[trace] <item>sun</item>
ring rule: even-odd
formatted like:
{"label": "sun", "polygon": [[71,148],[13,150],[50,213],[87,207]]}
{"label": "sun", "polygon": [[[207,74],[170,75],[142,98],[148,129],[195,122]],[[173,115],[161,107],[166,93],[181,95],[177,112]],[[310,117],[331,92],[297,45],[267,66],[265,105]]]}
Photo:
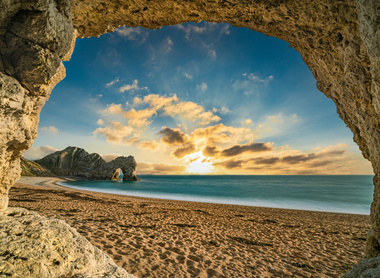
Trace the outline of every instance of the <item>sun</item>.
{"label": "sun", "polygon": [[186,170],[188,173],[201,174],[206,174],[211,172],[214,170],[214,166],[213,166],[211,161],[210,161],[205,157],[201,151],[198,151],[200,152],[193,153],[187,156],[186,157],[189,163]]}

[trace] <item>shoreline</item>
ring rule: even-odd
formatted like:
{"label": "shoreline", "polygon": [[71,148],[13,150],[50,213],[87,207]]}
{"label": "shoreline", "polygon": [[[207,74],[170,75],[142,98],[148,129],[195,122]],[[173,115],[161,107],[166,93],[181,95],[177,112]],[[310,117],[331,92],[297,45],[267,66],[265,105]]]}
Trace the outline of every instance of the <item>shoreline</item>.
{"label": "shoreline", "polygon": [[359,261],[363,259],[366,233],[370,227],[369,216],[353,214],[269,208],[183,201],[166,200],[86,191],[63,186],[58,183],[69,179],[23,177],[10,191],[10,206],[19,206],[36,211],[47,217],[62,219],[75,228],[93,244],[111,256],[117,264],[138,277],[235,277],[238,272],[241,277],[339,277]]}
{"label": "shoreline", "polygon": [[86,192],[101,194],[107,194],[119,196],[124,196],[130,198],[136,198],[140,199],[145,200],[165,202],[169,201],[178,202],[185,202],[214,205],[238,206],[258,208],[265,208],[279,210],[303,211],[312,212],[330,213],[337,214],[357,215],[364,216],[369,216],[370,214],[357,213],[345,212],[325,211],[308,209],[292,208],[285,208],[255,205],[239,204],[222,203],[202,201],[192,200],[180,200],[173,198],[161,198],[152,196],[152,197],[113,193],[111,192],[105,192],[67,186],[62,184],[63,182],[80,181],[92,181],[85,178],[77,177],[34,177],[22,176],[17,183],[33,185],[51,189],[76,190]]}

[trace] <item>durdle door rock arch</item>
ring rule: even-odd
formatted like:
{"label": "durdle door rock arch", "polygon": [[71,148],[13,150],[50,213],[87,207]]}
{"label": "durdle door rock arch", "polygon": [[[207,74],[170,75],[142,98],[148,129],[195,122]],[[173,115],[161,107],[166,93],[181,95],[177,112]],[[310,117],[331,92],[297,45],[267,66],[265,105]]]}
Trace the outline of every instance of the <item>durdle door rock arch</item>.
{"label": "durdle door rock arch", "polygon": [[[120,169],[123,173],[123,181],[135,181],[139,180],[136,175],[136,168],[137,164],[133,156],[123,157],[125,156],[120,156],[109,162],[106,162],[99,154],[95,153],[89,154],[88,152],[81,148],[69,146],[63,150],[55,152],[46,156],[43,158],[35,161],[40,165],[47,168],[49,170],[54,174],[58,176],[72,176],[85,178],[91,180],[109,180],[113,179],[116,169]],[[119,178],[120,171],[118,176]]]}
{"label": "durdle door rock arch", "polygon": [[18,180],[20,173],[19,161],[24,151],[31,147],[33,141],[36,137],[40,110],[49,97],[51,90],[66,75],[62,61],[69,60],[76,38],[101,35],[123,25],[152,28],[192,21],[226,22],[241,27],[245,27],[285,40],[300,53],[316,78],[318,89],[335,102],[338,114],[350,129],[365,158],[371,161],[375,174],[374,181],[375,189],[371,212],[372,227],[367,240],[366,257],[377,257],[380,252],[380,68],[380,2],[376,0],[296,0],[292,1],[274,0],[183,0],[122,0],[116,1],[94,0],[4,0],[0,2],[0,185],[0,210],[6,210],[9,188]]}

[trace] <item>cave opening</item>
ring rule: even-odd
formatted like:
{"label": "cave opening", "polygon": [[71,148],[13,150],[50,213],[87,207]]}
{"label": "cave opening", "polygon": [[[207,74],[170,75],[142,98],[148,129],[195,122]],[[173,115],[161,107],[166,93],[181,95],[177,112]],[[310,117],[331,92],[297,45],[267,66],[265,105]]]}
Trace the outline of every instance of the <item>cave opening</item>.
{"label": "cave opening", "polygon": [[[231,25],[203,22],[183,24],[150,31],[142,28],[121,27],[114,32],[95,38],[77,40],[72,60],[66,63],[67,78],[56,86],[50,100],[43,108],[38,137],[33,148],[25,153],[27,158],[33,158],[33,150],[39,154],[48,152],[73,142],[90,151],[106,155],[129,154],[139,157],[145,168],[140,170],[142,174],[198,174],[313,174],[372,174],[371,165],[363,159],[348,129],[337,116],[334,105],[317,90],[314,78],[299,54],[284,41],[243,28],[236,28]],[[254,154],[254,162],[246,163],[227,148],[240,148],[242,154]],[[261,156],[259,147],[256,153],[251,141],[263,143]],[[50,149],[43,146],[51,144],[58,136],[62,142]],[[214,134],[214,138],[199,135],[203,129]],[[165,167],[159,167],[157,156],[164,158]],[[173,136],[182,137],[177,141],[172,142]],[[276,148],[277,152],[264,152]]]}
{"label": "cave opening", "polygon": [[[122,22],[130,21],[135,25],[142,25],[152,28],[183,21],[197,17],[205,19],[232,22],[237,25],[249,27],[286,40],[298,49],[318,80],[318,88],[336,103],[339,114],[355,135],[355,140],[360,146],[364,156],[372,161],[374,168],[378,173],[378,122],[375,118],[376,106],[376,76],[372,77],[373,88],[371,92],[371,77],[368,78],[370,70],[375,74],[376,62],[369,66],[369,62],[377,52],[370,52],[371,48],[370,31],[359,35],[359,27],[363,25],[362,10],[366,8],[365,2],[341,4],[330,3],[324,6],[317,19],[313,13],[303,13],[305,9],[310,10],[310,2],[306,2],[292,12],[291,4],[269,5],[273,12],[268,14],[268,7],[260,4],[254,9],[247,10],[238,5],[231,10],[230,3],[219,10],[214,9],[213,5],[206,5],[201,8],[195,6],[193,11],[182,16],[181,5],[168,14],[169,18],[164,20],[159,18],[151,21],[144,19],[139,22],[136,18],[142,19],[141,13],[152,11],[147,7],[135,10],[132,17],[122,9],[125,14],[118,19]],[[74,9],[75,18],[74,25],[78,30],[80,36],[100,35],[119,23],[112,22],[107,15],[98,18],[99,24],[93,25],[97,10],[87,14],[90,17],[83,20],[80,9],[82,5],[75,4]],[[375,193],[375,200],[372,209],[372,224],[374,228],[369,236],[373,243],[369,242],[376,248],[378,239],[378,205]],[[7,193],[9,188],[15,181],[13,176],[17,176],[17,170],[10,179],[5,181],[5,189],[1,191],[3,200],[2,208],[7,206]],[[246,12],[240,13],[251,20],[246,20],[231,12],[242,10]],[[5,169],[14,168],[13,159],[5,163]],[[379,251],[373,250],[367,250],[367,256],[376,256]],[[338,5],[340,9],[334,9],[327,13],[323,12]],[[375,177],[374,181],[375,185],[379,186],[379,179]],[[138,82],[127,84],[131,87],[136,87]],[[22,150],[28,148],[15,145],[12,150],[18,147]],[[319,23],[322,23],[325,28],[321,31]],[[307,22],[307,24],[297,24],[301,21]],[[298,17],[298,13],[302,13],[303,17]],[[364,17],[364,21],[371,19],[368,17]],[[48,126],[46,130],[55,130]],[[285,18],[287,25],[281,20]],[[312,2],[318,6],[319,2]],[[369,47],[368,54],[365,47]],[[161,170],[166,168],[160,165]],[[150,15],[153,19],[156,15]],[[234,165],[231,160],[230,166]],[[148,146],[145,141],[143,145]],[[336,30],[340,31],[337,35]]]}

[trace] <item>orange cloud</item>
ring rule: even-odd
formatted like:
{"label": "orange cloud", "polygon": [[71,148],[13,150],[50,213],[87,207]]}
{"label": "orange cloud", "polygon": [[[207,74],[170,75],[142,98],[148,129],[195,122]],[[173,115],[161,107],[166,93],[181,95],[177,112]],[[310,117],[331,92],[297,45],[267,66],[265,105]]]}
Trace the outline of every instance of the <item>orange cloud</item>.
{"label": "orange cloud", "polygon": [[186,167],[184,166],[175,165],[161,164],[154,164],[153,167],[153,169],[161,172],[180,172],[185,171]]}
{"label": "orange cloud", "polygon": [[272,151],[273,149],[273,144],[271,143],[247,143],[249,144],[240,145],[240,144],[224,149],[219,148],[221,147],[215,146],[207,146],[207,147],[203,149],[203,153],[205,156],[212,157],[225,157],[236,156],[245,153],[252,153],[265,152]]}
{"label": "orange cloud", "polygon": [[138,162],[137,165],[137,175],[142,175],[146,174],[149,175],[153,174],[158,175],[178,174],[182,174],[186,171],[186,167],[181,165],[165,164],[159,163],[158,164],[142,162]]}
{"label": "orange cloud", "polygon": [[122,108],[122,105],[120,104],[111,104],[106,106],[108,107],[104,110],[103,109],[103,113],[108,114],[122,114],[124,112]]}
{"label": "orange cloud", "polygon": [[138,143],[138,147],[143,149],[156,150],[159,148],[159,143],[158,143],[155,141],[142,141]]}
{"label": "orange cloud", "polygon": [[196,122],[200,125],[206,125],[212,122],[217,122],[221,118],[210,111],[205,111],[205,108],[193,102],[181,102],[176,95],[170,96],[161,96],[157,94],[149,94],[143,98],[135,97],[133,101],[133,105],[148,105],[148,108],[140,109],[131,108],[130,110],[123,110],[123,109],[121,104],[110,104],[101,112],[105,114],[120,115],[128,119],[128,124],[133,126],[140,127],[147,126],[152,122],[148,120],[158,113],[175,118],[190,120]]}
{"label": "orange cloud", "polygon": [[234,156],[239,155],[243,153],[250,152],[248,153],[257,152],[264,152],[273,150],[273,144],[271,143],[248,143],[250,144],[240,145],[236,145],[229,148],[223,150],[221,153],[222,156]]}
{"label": "orange cloud", "polygon": [[206,125],[212,122],[216,122],[221,120],[220,116],[215,115],[210,111],[205,111],[203,107],[193,102],[180,102],[164,107],[164,115],[166,115],[174,117],[179,116],[185,119],[187,119],[195,122],[199,122],[200,125]]}
{"label": "orange cloud", "polygon": [[98,128],[93,132],[95,136],[96,135],[100,134],[105,136],[107,142],[118,143],[124,143],[128,144],[132,143],[136,140],[137,140],[136,136],[132,136],[134,131],[132,127],[126,126],[121,123],[122,122],[115,121],[111,121],[109,126]]}
{"label": "orange cloud", "polygon": [[163,127],[163,128],[159,133],[160,135],[164,135],[163,136],[161,139],[162,142],[168,145],[180,145],[185,144],[189,142],[189,136],[184,133],[178,128],[174,129],[167,127]]}
{"label": "orange cloud", "polygon": [[213,166],[219,167],[227,169],[238,169],[242,168],[242,164],[246,162],[243,160],[228,160],[226,161],[225,161],[213,163]]}
{"label": "orange cloud", "polygon": [[191,143],[183,147],[177,148],[174,152],[173,150],[172,154],[175,158],[180,159],[187,155],[188,155],[196,151],[196,148],[194,144]]}
{"label": "orange cloud", "polygon": [[[367,162],[358,163],[358,161],[353,154],[349,153],[345,148],[349,146],[342,144],[337,145],[323,148],[316,148],[314,152],[306,153],[295,150],[280,151],[276,156],[273,151],[269,152],[270,156],[254,157],[252,158],[221,160],[222,156],[217,157],[218,160],[213,162],[213,166],[219,169],[224,169],[238,173],[251,174],[255,173],[260,174],[292,174],[296,175],[313,174],[350,174],[354,171],[363,171],[362,174],[368,174],[367,170],[368,164]],[[204,149],[204,153],[208,152],[212,154],[222,151],[211,146]]]}
{"label": "orange cloud", "polygon": [[157,113],[155,109],[149,108],[141,110],[136,110],[132,108],[132,109],[123,113],[123,116],[128,119],[128,124],[133,126],[140,127],[148,126],[148,125],[152,122],[147,120]]}
{"label": "orange cloud", "polygon": [[253,141],[256,137],[253,131],[249,128],[238,128],[230,126],[226,126],[223,124],[216,124],[218,125],[211,126],[204,128],[199,128],[193,131],[191,135],[194,140],[200,140],[198,141],[206,140],[208,144],[225,143],[238,143],[242,141]]}

